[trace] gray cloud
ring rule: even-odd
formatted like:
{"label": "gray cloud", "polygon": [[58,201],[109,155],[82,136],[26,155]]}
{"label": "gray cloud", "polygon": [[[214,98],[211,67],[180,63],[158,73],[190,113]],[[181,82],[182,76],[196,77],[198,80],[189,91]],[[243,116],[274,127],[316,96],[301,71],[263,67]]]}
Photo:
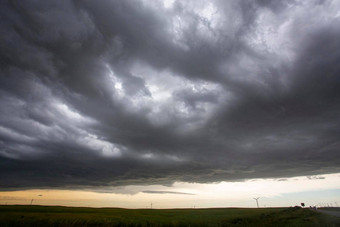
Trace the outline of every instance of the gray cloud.
{"label": "gray cloud", "polygon": [[320,180],[327,179],[325,177],[321,176],[307,176],[307,179],[312,180]]}
{"label": "gray cloud", "polygon": [[294,176],[305,176],[339,172],[340,160],[339,148],[340,100],[340,30],[339,3],[335,1],[239,1],[235,2],[217,1],[174,1],[172,5],[158,1],[32,1],[28,2],[2,1],[0,9],[0,68],[0,190],[12,190],[22,188],[91,188],[105,191],[105,187],[142,184],[155,184],[170,185],[175,181],[202,182],[237,181],[255,178],[284,178]]}
{"label": "gray cloud", "polygon": [[143,193],[154,194],[172,194],[187,195],[196,195],[191,193],[187,193],[172,191],[153,191],[147,190],[149,191],[143,191]]}

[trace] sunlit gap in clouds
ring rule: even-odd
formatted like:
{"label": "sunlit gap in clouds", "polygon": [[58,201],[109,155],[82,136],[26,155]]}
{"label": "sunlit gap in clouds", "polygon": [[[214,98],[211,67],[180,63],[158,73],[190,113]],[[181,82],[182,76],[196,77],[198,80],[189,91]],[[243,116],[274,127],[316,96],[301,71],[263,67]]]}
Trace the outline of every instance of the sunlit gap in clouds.
{"label": "sunlit gap in clouds", "polygon": [[[183,208],[228,207],[255,207],[256,205],[252,198],[255,197],[260,197],[260,207],[273,207],[292,206],[299,205],[302,201],[311,206],[320,203],[331,203],[338,202],[340,190],[340,174],[329,174],[306,177],[299,177],[276,179],[261,179],[249,180],[241,182],[224,182],[208,184],[177,182],[170,186],[152,185],[126,186],[97,189],[103,191],[71,190],[33,190],[1,192],[0,197],[3,204],[26,204],[30,202],[31,198],[35,198],[35,204],[44,205],[57,205],[101,207],[148,208],[150,201],[154,202],[154,208]],[[35,197],[41,194],[45,196],[37,198]],[[304,192],[307,195],[299,194]]]}

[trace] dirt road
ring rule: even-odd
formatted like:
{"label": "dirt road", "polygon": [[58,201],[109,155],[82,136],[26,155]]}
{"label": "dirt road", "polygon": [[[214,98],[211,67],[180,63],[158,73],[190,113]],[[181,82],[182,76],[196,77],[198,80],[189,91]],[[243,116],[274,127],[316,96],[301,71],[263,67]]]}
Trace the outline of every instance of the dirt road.
{"label": "dirt road", "polygon": [[338,210],[328,210],[318,209],[318,211],[322,213],[327,214],[338,217],[340,217],[340,211]]}

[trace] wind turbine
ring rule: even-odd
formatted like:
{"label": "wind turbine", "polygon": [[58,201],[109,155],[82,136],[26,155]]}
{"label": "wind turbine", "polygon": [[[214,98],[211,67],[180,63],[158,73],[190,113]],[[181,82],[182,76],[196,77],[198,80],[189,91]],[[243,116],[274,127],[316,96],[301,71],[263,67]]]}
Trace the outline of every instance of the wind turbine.
{"label": "wind turbine", "polygon": [[258,198],[254,198],[252,199],[256,200],[257,206],[258,209],[259,207],[258,201],[260,197],[256,197]]}
{"label": "wind turbine", "polygon": [[[33,202],[35,200],[32,198],[30,205],[32,205]],[[36,195],[40,197],[44,195],[40,194],[38,195]]]}

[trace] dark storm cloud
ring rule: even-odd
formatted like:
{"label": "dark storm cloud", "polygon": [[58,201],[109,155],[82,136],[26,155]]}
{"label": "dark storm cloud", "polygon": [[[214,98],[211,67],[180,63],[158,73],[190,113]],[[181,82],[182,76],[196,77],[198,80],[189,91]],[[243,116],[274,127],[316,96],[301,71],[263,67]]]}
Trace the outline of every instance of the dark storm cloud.
{"label": "dark storm cloud", "polygon": [[340,172],[340,64],[340,30],[339,3],[335,1],[239,1],[235,2],[217,1],[174,1],[171,6],[171,1],[85,1],[2,1],[0,9],[0,74],[0,186],[2,190],[25,188],[83,188],[97,190],[107,187],[140,184],[154,184],[171,185],[174,181],[200,182],[236,181],[254,178],[275,178],[332,173]]}

